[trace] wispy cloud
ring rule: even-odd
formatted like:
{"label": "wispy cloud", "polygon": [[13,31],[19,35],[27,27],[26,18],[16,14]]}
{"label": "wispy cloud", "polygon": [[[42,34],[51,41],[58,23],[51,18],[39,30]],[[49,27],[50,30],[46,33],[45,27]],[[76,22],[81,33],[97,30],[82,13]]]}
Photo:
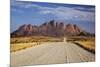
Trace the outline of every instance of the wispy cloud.
{"label": "wispy cloud", "polygon": [[[11,4],[13,5],[11,6],[16,6],[22,8],[29,9],[29,8],[34,10],[37,9],[38,9],[38,14],[43,15],[52,14],[50,15],[54,16],[59,19],[70,20],[84,20],[92,22],[96,21],[95,20],[95,17],[94,19],[95,15],[94,12],[91,12],[95,10],[94,8],[90,8],[90,9],[78,6],[79,7],[71,7],[57,6],[56,8],[52,7],[48,6],[50,7],[45,6],[41,6],[36,4],[24,2],[16,2]],[[15,8],[11,10],[16,11],[17,11],[21,12],[25,10],[15,9]]]}
{"label": "wispy cloud", "polygon": [[44,14],[51,14],[55,16],[60,19],[73,20],[73,19],[76,20],[81,20],[92,21],[96,20],[94,18],[95,15],[94,12],[89,12],[77,10],[74,8],[64,7],[60,7],[60,6],[56,8],[49,8],[51,7],[45,8],[41,7],[41,11],[40,9],[39,13]]}
{"label": "wispy cloud", "polygon": [[79,7],[74,7],[74,9],[79,10],[83,10],[86,11],[84,10],[89,11],[92,12],[90,11],[95,11],[95,8],[91,7],[87,8],[89,7],[86,8],[86,7],[77,6]]}

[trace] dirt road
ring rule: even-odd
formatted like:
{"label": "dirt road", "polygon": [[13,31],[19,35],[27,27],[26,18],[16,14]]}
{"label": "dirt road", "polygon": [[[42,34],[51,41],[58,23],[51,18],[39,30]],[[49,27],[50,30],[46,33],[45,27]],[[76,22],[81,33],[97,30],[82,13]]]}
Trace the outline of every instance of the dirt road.
{"label": "dirt road", "polygon": [[23,50],[16,52],[11,53],[11,66],[14,67],[19,66],[30,65],[45,64],[51,64],[66,63],[71,63],[84,62],[88,62],[95,61],[95,55],[87,51],[76,45],[72,43],[62,42],[46,42],[48,43],[44,43],[40,45],[25,49],[26,50]]}

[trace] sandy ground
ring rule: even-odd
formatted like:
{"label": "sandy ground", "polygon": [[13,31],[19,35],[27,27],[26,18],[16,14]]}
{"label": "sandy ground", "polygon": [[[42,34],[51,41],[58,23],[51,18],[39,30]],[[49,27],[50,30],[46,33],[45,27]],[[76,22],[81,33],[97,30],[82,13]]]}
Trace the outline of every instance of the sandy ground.
{"label": "sandy ground", "polygon": [[61,63],[59,64],[64,63],[71,63],[86,62],[90,62],[95,61],[95,55],[87,51],[76,45],[72,43],[62,42],[48,42],[44,43],[40,45],[36,46],[23,50],[15,52],[12,52],[11,55],[11,66],[14,67],[24,66],[27,65],[25,66],[35,65],[40,64],[38,65],[43,64],[56,64]]}

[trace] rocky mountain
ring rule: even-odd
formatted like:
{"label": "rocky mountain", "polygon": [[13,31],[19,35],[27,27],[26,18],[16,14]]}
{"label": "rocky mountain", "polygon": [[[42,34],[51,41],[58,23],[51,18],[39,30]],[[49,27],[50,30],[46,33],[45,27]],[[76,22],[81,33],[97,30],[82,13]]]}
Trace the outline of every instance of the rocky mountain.
{"label": "rocky mountain", "polygon": [[64,24],[64,22],[57,22],[53,20],[52,20],[48,22],[46,22],[44,23],[39,26],[28,24],[27,25],[25,24],[21,26],[15,31],[11,33],[12,38],[13,37],[20,36],[36,36],[40,35],[45,36],[58,36],[71,35],[77,35],[81,33],[82,32],[84,31],[75,24]]}

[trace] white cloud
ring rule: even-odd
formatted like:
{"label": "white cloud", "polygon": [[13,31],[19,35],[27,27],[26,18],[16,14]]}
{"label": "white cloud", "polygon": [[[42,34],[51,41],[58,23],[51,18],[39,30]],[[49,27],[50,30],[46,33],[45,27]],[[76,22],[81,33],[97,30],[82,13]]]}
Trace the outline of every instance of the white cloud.
{"label": "white cloud", "polygon": [[94,12],[92,12],[80,11],[73,8],[65,7],[60,7],[48,9],[44,9],[42,6],[43,9],[39,12],[42,14],[51,14],[55,16],[60,19],[70,19],[83,20],[90,21],[94,21],[94,16],[95,16]]}
{"label": "white cloud", "polygon": [[73,7],[76,9],[83,10],[87,10],[94,11],[96,9],[91,7],[89,9],[84,7],[79,6],[77,7]]}
{"label": "white cloud", "polygon": [[[89,11],[85,12],[87,11],[81,11],[76,9],[85,9],[85,8],[78,6],[80,7],[76,7],[72,8],[68,7],[58,6],[57,8],[51,7],[40,6],[35,4],[22,2],[17,2],[11,5],[16,6],[18,6],[23,8],[27,8],[25,9],[30,8],[35,9],[36,8],[40,10],[41,11],[38,11],[39,14],[48,15],[46,14],[51,14],[56,17],[60,19],[73,20],[73,19],[76,20],[82,20],[91,21],[95,21],[95,17],[94,19],[95,15],[94,12],[87,12]],[[94,10],[94,8],[89,8],[91,9],[86,9],[89,10]]]}
{"label": "white cloud", "polygon": [[13,12],[23,13],[24,11],[13,8],[10,10]]}

